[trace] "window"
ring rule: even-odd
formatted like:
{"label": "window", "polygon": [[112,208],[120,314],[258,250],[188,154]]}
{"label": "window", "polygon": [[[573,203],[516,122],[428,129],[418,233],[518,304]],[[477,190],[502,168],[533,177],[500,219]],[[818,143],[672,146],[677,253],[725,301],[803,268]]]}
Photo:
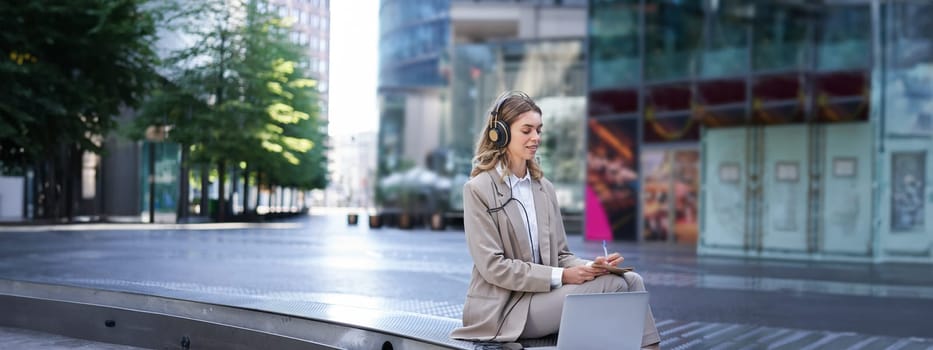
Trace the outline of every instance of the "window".
{"label": "window", "polygon": [[926,175],[926,152],[920,151],[918,152],[896,152],[892,154],[891,191],[891,230],[895,232],[912,232],[923,231],[924,226],[925,206],[924,192]]}
{"label": "window", "polygon": [[696,68],[694,63],[702,46],[703,22],[703,11],[701,1],[677,3],[659,0],[649,0],[647,6],[653,6],[656,10],[645,13],[645,62],[644,67],[646,80],[662,80],[675,79],[692,76]]}

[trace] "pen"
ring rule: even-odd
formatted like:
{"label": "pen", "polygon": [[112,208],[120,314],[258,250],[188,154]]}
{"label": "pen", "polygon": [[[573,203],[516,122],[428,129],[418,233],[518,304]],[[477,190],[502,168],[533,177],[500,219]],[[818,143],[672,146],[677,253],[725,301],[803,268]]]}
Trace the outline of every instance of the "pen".
{"label": "pen", "polygon": [[[608,259],[608,249],[607,251],[606,241],[604,240],[602,241],[602,245],[604,252],[604,256]],[[608,264],[608,261],[607,259],[606,264]]]}

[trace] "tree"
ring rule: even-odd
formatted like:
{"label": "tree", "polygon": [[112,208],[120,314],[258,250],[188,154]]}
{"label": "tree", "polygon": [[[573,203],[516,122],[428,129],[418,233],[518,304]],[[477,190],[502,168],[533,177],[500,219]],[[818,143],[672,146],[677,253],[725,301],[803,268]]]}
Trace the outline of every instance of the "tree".
{"label": "tree", "polygon": [[[163,71],[168,82],[148,100],[135,124],[134,137],[140,138],[144,129],[152,125],[170,125],[169,140],[192,146],[191,161],[217,164],[220,184],[224,184],[227,165],[245,162],[253,169],[262,169],[266,181],[303,188],[322,187],[326,185],[323,135],[318,116],[316,85],[299,67],[306,58],[301,47],[288,40],[288,21],[258,10],[256,1],[203,1],[198,9],[184,3],[187,14],[177,17],[178,27],[194,44],[172,52]],[[221,219],[225,205],[225,195],[221,186],[218,211]]]}
{"label": "tree", "polygon": [[0,81],[0,157],[0,172],[20,173],[29,168],[35,169],[38,189],[37,217],[70,217],[72,209],[71,193],[76,192],[77,160],[84,151],[101,152],[99,140],[117,126],[113,118],[123,109],[136,107],[149,91],[158,76],[153,72],[158,58],[153,50],[158,12],[143,10],[145,0],[84,0],[80,1],[56,1],[0,2]]}

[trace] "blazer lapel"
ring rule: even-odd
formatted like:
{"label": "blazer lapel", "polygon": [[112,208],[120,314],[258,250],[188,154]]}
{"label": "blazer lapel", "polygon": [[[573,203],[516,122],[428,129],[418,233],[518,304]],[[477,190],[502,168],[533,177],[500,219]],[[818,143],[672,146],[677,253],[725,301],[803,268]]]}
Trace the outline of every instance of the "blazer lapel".
{"label": "blazer lapel", "polygon": [[551,266],[550,245],[550,224],[549,220],[551,217],[549,209],[551,205],[540,181],[534,181],[532,185],[538,232],[538,237],[539,249],[543,265]]}

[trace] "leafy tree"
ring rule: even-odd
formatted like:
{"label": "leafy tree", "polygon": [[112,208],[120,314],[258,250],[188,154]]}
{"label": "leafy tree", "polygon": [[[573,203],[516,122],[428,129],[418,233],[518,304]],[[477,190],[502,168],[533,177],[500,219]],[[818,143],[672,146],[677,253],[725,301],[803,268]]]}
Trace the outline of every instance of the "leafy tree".
{"label": "leafy tree", "polygon": [[73,199],[69,197],[75,192],[79,156],[85,151],[99,152],[102,146],[98,140],[116,127],[114,118],[122,109],[137,107],[158,78],[153,69],[158,59],[153,49],[159,13],[143,9],[145,0],[83,0],[79,1],[26,1],[0,2],[0,82],[0,158],[0,171],[17,173],[29,168],[36,169],[38,208],[37,217],[71,217]]}
{"label": "leafy tree", "polygon": [[[246,162],[251,169],[262,169],[264,183],[308,189],[325,186],[324,135],[318,119],[318,98],[314,82],[298,67],[306,58],[301,47],[288,40],[288,21],[257,10],[256,1],[227,1],[216,0],[203,2],[195,9],[186,3],[175,22],[185,38],[193,38],[193,44],[171,53],[164,68],[167,83],[148,100],[135,124],[134,137],[141,138],[144,130],[151,125],[170,125],[169,140],[191,146],[191,161],[217,164],[220,184],[224,184],[227,165]],[[218,209],[222,219],[225,195],[221,189]]]}

